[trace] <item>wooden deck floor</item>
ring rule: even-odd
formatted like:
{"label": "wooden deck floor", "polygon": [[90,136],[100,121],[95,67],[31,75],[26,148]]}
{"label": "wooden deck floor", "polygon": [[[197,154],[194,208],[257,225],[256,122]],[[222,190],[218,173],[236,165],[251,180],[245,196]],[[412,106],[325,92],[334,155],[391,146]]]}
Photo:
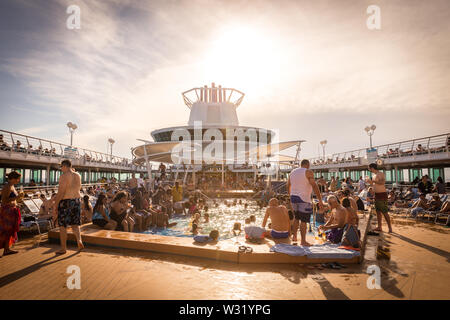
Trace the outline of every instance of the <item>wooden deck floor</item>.
{"label": "wooden deck floor", "polygon": [[[20,241],[15,247],[20,253],[0,258],[0,299],[449,299],[450,269],[449,265],[450,257],[449,228],[418,224],[408,221],[394,220],[394,234],[384,234],[380,237],[369,237],[363,264],[349,265],[343,270],[319,269],[309,265],[289,264],[240,264],[182,256],[113,248],[89,247],[78,255],[73,246],[64,257],[54,255],[59,246],[49,242],[44,238],[39,242],[37,237]],[[369,265],[378,265],[381,269],[382,290],[369,290],[366,285],[368,276],[366,270]],[[72,265],[79,266],[81,273],[81,289],[68,289],[66,283],[68,277],[67,268]],[[375,259],[375,247],[381,241],[391,248],[392,257],[390,261]]]}

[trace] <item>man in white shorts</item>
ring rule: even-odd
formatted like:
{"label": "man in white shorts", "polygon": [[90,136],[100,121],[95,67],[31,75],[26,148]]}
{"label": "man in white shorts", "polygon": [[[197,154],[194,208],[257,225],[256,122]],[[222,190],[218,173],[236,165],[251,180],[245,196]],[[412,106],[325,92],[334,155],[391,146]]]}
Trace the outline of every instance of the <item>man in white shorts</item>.
{"label": "man in white shorts", "polygon": [[294,213],[294,220],[293,241],[297,241],[297,231],[300,219],[300,224],[301,246],[311,246],[311,244],[306,241],[306,233],[307,225],[310,221],[312,210],[311,195],[313,190],[320,204],[318,208],[323,209],[322,197],[319,189],[315,181],[313,171],[309,170],[310,164],[308,160],[304,159],[301,163],[301,167],[295,169],[290,173],[287,186],[291,201],[292,206]]}

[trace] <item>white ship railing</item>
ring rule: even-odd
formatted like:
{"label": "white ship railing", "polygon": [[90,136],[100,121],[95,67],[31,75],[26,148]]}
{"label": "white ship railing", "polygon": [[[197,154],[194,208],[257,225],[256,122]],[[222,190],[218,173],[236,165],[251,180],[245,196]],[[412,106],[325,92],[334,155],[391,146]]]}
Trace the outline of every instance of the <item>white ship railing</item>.
{"label": "white ship railing", "polygon": [[15,153],[30,156],[46,157],[48,160],[55,159],[72,159],[80,160],[83,164],[95,166],[96,164],[100,164],[103,166],[115,166],[130,169],[142,169],[146,167],[142,166],[137,166],[132,163],[132,160],[125,158],[91,150],[83,148],[71,146],[57,142],[21,134],[4,130],[0,130],[0,151],[6,152],[11,155]]}
{"label": "white ship railing", "polygon": [[[449,153],[450,145],[450,133],[438,135],[398,142],[372,147],[377,150],[378,158],[385,159],[413,157],[423,155],[432,155],[444,153]],[[333,164],[358,163],[363,158],[367,158],[367,148],[355,150],[327,155],[326,154],[325,159],[322,157],[311,158],[310,161],[312,167],[323,166]]]}

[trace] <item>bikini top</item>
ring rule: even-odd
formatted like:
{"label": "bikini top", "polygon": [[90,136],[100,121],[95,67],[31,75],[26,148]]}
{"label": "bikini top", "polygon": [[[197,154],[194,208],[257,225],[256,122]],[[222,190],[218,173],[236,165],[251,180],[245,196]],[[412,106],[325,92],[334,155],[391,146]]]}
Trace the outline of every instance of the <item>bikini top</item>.
{"label": "bikini top", "polygon": [[18,197],[18,194],[13,191],[12,190],[9,196],[9,198],[13,198]]}

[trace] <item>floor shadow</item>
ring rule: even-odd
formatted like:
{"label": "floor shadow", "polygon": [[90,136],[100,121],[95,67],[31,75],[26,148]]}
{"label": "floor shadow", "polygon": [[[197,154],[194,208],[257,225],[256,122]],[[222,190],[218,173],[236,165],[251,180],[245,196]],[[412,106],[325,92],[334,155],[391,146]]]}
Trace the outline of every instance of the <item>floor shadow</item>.
{"label": "floor shadow", "polygon": [[447,259],[447,262],[450,262],[450,253],[447,251],[422,243],[412,239],[396,233],[392,233],[389,235],[399,238],[399,239],[409,243],[427,250],[433,253],[441,256]]}
{"label": "floor shadow", "polygon": [[280,270],[279,273],[289,281],[289,282],[297,284],[300,284],[302,279],[306,278],[305,274],[302,273],[298,271],[292,270]]}
{"label": "floor shadow", "polygon": [[[382,273],[381,282],[381,288],[386,292],[396,297],[400,298],[404,298],[405,296],[401,290],[397,287],[398,282],[396,278],[391,277],[387,275],[388,278],[386,280],[386,275],[382,276],[384,275]],[[380,266],[382,271],[383,269],[384,268]]]}
{"label": "floor shadow", "polygon": [[0,288],[9,284],[38,270],[43,267],[68,259],[80,253],[76,252],[75,253],[60,259],[52,261],[49,261],[62,256],[56,255],[55,255],[44,260],[34,264],[22,269],[6,275],[2,277],[0,277]]}
{"label": "floor shadow", "polygon": [[319,274],[316,274],[311,277],[320,287],[326,299],[339,300],[348,300],[350,299],[343,291],[338,288],[334,287],[326,278]]}

